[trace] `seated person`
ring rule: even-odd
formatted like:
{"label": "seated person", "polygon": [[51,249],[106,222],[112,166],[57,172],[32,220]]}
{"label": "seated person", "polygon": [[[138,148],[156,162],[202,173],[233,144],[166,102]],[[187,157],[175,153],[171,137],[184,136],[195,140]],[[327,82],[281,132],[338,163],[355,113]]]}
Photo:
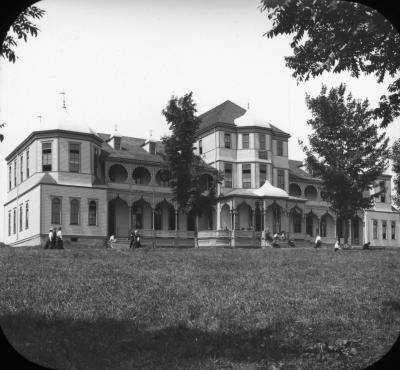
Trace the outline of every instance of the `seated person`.
{"label": "seated person", "polygon": [[109,241],[109,246],[110,248],[114,248],[114,244],[115,244],[117,240],[114,236],[115,235],[111,235]]}
{"label": "seated person", "polygon": [[315,246],[313,247],[317,248],[322,246],[322,240],[320,236],[321,235],[317,235],[315,242]]}
{"label": "seated person", "polygon": [[370,246],[370,242],[367,242],[363,244],[363,249],[369,249]]}

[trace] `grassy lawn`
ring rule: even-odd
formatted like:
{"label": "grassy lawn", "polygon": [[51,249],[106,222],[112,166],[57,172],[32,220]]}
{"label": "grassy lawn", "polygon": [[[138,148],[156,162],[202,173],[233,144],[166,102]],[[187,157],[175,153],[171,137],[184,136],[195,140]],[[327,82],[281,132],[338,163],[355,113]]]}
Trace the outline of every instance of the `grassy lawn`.
{"label": "grassy lawn", "polygon": [[400,331],[400,250],[354,250],[334,252],[330,249],[201,250],[197,249],[115,250],[78,249],[62,250],[42,250],[34,248],[0,248],[0,309],[2,329],[13,346],[28,359],[44,366],[62,369],[198,368],[233,369],[275,368],[288,369],[361,369],[381,358],[392,346]]}

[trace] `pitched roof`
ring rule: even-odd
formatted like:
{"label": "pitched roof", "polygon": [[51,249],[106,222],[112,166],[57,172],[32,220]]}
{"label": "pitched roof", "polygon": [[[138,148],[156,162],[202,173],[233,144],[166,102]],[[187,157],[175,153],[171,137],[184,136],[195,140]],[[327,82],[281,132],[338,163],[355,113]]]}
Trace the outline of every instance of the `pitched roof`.
{"label": "pitched roof", "polygon": [[304,170],[299,167],[303,166],[303,162],[302,161],[294,160],[289,160],[289,177],[301,180],[305,180],[319,182],[320,180],[314,177]]}
{"label": "pitched roof", "polygon": [[234,119],[239,117],[247,111],[245,109],[230,101],[231,100],[226,100],[225,102],[202,114],[199,117],[201,120],[199,127],[199,130],[210,126],[215,123],[225,123],[234,125]]}
{"label": "pitched roof", "polygon": [[38,182],[38,183],[43,184],[57,184],[56,180],[48,173],[45,173],[42,177]]}

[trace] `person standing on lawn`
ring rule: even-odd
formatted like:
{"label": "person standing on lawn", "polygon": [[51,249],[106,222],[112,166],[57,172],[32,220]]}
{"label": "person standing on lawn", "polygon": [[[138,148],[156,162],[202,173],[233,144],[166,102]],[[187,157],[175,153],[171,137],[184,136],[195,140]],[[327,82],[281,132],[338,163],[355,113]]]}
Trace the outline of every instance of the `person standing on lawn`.
{"label": "person standing on lawn", "polygon": [[340,245],[338,240],[336,240],[336,242],[334,246],[334,250],[335,252],[340,249]]}
{"label": "person standing on lawn", "polygon": [[136,231],[131,230],[130,235],[130,243],[129,248],[132,249],[136,248],[136,234],[135,236]]}
{"label": "person standing on lawn", "polygon": [[62,234],[62,230],[60,226],[59,228],[56,235],[56,247],[54,248],[59,249],[64,249],[63,246]]}
{"label": "person standing on lawn", "polygon": [[142,247],[141,246],[140,238],[140,234],[139,234],[138,230],[135,230],[135,245],[136,243],[135,247],[138,248]]}
{"label": "person standing on lawn", "polygon": [[52,231],[52,236],[50,245],[50,249],[55,249],[56,247],[56,241],[57,235],[56,228],[53,228]]}
{"label": "person standing on lawn", "polygon": [[53,230],[51,227],[49,230],[48,239],[47,239],[45,244],[44,249],[47,249],[51,248],[52,241],[53,235]]}

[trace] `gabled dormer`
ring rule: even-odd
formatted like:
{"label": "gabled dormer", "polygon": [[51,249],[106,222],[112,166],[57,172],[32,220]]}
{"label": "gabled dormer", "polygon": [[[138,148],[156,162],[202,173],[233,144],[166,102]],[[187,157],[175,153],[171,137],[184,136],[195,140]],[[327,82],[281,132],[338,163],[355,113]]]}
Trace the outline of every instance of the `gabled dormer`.
{"label": "gabled dormer", "polygon": [[115,130],[114,132],[107,141],[108,144],[115,150],[122,150],[121,144],[121,140],[122,136],[117,130],[117,125],[115,125]]}

